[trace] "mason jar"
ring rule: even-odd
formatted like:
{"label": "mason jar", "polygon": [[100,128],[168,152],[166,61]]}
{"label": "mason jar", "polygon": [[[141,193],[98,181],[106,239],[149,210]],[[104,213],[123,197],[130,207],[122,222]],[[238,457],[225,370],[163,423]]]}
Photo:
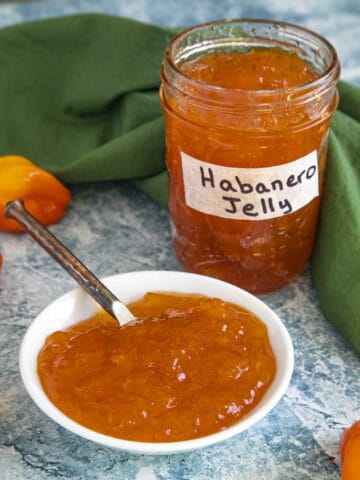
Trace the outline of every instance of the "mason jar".
{"label": "mason jar", "polygon": [[281,288],[302,271],[307,263],[313,246],[326,165],[327,141],[331,118],[338,104],[337,84],[340,68],[336,51],[326,39],[316,33],[295,25],[269,20],[239,19],[213,22],[193,27],[175,37],[166,50],[161,72],[160,97],[165,115],[169,205],[173,244],[177,257],[186,270],[220,278],[256,294],[266,293]]}

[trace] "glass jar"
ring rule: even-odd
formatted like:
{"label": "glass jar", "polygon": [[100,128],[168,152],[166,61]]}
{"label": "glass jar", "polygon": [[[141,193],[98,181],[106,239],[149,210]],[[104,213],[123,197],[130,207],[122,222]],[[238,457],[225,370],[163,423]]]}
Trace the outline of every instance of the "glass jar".
{"label": "glass jar", "polygon": [[[327,140],[331,117],[338,104],[337,84],[340,69],[336,53],[328,41],[315,33],[294,25],[272,21],[240,19],[214,22],[197,26],[183,32],[173,39],[166,51],[161,73],[160,97],[165,114],[166,136],[166,159],[169,181],[169,208],[171,220],[173,245],[179,260],[186,270],[216,277],[228,281],[256,294],[265,293],[281,288],[303,270],[309,258],[313,245],[326,163]],[[260,53],[270,54],[263,66],[255,62],[252,67],[260,87],[242,88],[225,82],[219,62],[229,58],[234,72],[232,77],[253,76],[245,71],[234,55],[248,56]],[[262,76],[254,70],[269,72],[278,68],[270,62],[279,54],[288,57],[286,66],[282,65],[284,78],[279,87],[261,88]],[[306,66],[312,75],[311,79],[294,85],[287,86],[287,77],[295,72],[294,56]],[[206,69],[213,77],[211,81],[203,81],[202,74]]]}

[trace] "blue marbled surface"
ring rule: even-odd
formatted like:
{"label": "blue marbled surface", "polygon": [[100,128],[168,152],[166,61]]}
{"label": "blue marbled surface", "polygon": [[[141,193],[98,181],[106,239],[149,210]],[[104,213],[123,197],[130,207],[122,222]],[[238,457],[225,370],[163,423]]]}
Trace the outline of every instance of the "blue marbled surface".
{"label": "blue marbled surface", "polygon": [[[308,271],[286,288],[263,298],[280,316],[289,330],[295,346],[295,370],[290,386],[284,398],[264,420],[231,440],[197,452],[165,457],[135,456],[102,447],[77,437],[53,423],[32,403],[21,382],[18,367],[19,345],[27,327],[43,307],[63,293],[74,287],[74,282],[28,236],[0,233],[0,248],[5,260],[0,279],[0,480],[30,479],[45,480],[65,479],[92,480],[164,480],[168,479],[197,480],[334,480],[340,478],[339,440],[342,430],[360,416],[360,360],[346,342],[325,320],[319,310]],[[360,85],[359,39],[360,35],[360,3],[352,0],[314,0],[310,2],[266,0],[207,0],[195,2],[191,0],[124,1],[118,0],[55,0],[51,1],[0,3],[0,27],[28,20],[81,12],[101,12],[132,17],[144,21],[172,25],[189,25],[217,18],[248,16],[279,19],[294,22],[315,30],[328,38],[338,50],[342,67],[342,78]],[[107,183],[72,188],[73,199],[66,218],[52,229],[98,276],[105,276],[119,272],[148,269],[179,269],[170,244],[167,211],[133,188]]]}

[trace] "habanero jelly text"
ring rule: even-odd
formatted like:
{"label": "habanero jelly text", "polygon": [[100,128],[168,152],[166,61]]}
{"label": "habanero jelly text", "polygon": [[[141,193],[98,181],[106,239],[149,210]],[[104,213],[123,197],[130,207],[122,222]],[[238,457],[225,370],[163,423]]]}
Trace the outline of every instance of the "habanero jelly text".
{"label": "habanero jelly text", "polygon": [[284,178],[276,178],[266,182],[262,181],[251,182],[247,180],[242,180],[238,175],[234,175],[231,179],[223,178],[215,180],[213,168],[200,166],[200,180],[201,188],[208,189],[213,189],[221,192],[224,212],[235,215],[240,212],[247,217],[270,216],[274,216],[274,212],[285,215],[290,213],[294,210],[290,199],[292,195],[286,196],[280,194],[284,191],[288,192],[312,179],[317,172],[317,166],[311,165],[296,174],[291,174]]}

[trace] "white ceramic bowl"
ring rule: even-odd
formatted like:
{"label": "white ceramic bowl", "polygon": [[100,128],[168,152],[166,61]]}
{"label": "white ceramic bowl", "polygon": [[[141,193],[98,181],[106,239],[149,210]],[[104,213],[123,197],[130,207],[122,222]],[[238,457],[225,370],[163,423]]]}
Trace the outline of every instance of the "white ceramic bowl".
{"label": "white ceramic bowl", "polygon": [[264,417],[278,402],[288,386],[293,370],[293,349],[290,337],[282,322],[272,310],[256,297],[241,289],[225,282],[209,277],[189,273],[170,271],[141,271],[110,276],[102,281],[125,303],[136,301],[149,291],[166,291],[203,294],[237,304],[251,311],[267,325],[270,341],[276,358],[277,368],[275,379],[258,405],[243,418],[229,428],[207,436],[185,441],[162,443],[151,443],[123,440],[98,433],[80,425],[66,416],[53,405],[42,389],[37,372],[37,356],[48,335],[57,330],[64,329],[71,325],[92,315],[99,307],[79,288],[71,291],[57,299],[41,312],[29,327],[21,345],[20,356],[20,369],[23,381],[29,394],[38,407],[53,420],[71,432],[98,443],[125,451],[142,454],[170,454],[188,451],[208,446],[232,437],[248,428]]}

